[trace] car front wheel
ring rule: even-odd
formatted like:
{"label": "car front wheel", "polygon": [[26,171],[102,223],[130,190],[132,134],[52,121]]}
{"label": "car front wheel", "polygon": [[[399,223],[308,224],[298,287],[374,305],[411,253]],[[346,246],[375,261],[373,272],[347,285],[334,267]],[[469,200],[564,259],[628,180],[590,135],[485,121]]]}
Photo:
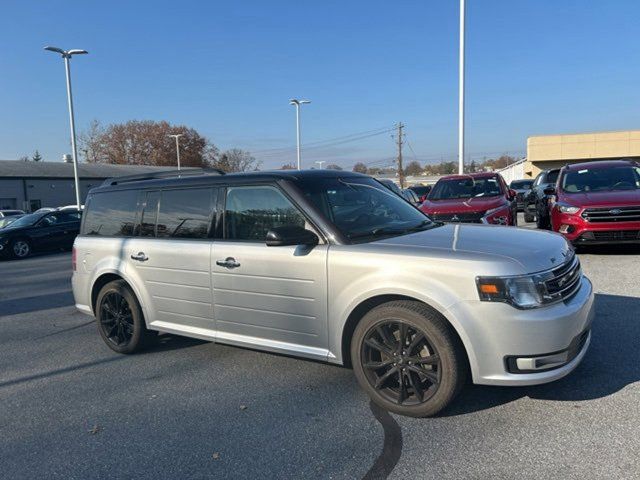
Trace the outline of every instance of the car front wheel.
{"label": "car front wheel", "polygon": [[365,315],[355,329],[351,345],[351,357],[355,374],[360,384],[376,404],[392,412],[413,417],[425,417],[435,415],[448,405],[464,385],[467,370],[465,356],[460,342],[442,316],[426,305],[415,301],[394,301],[377,306]]}
{"label": "car front wheel", "polygon": [[15,258],[21,259],[28,257],[31,253],[31,246],[29,242],[25,239],[17,239],[12,242],[11,247],[11,252]]}

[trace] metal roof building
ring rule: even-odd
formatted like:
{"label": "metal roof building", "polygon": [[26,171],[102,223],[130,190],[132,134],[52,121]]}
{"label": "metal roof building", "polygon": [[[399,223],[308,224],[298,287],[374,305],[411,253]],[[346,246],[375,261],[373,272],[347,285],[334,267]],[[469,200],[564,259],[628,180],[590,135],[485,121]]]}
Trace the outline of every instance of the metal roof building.
{"label": "metal roof building", "polygon": [[[27,211],[34,211],[43,207],[54,207],[75,204],[73,164],[62,162],[4,161],[0,160],[0,209],[21,209]],[[79,163],[80,192],[82,201],[86,198],[87,192],[108,178],[154,172],[166,170],[174,170],[174,167],[162,167],[130,165],[95,164]]]}

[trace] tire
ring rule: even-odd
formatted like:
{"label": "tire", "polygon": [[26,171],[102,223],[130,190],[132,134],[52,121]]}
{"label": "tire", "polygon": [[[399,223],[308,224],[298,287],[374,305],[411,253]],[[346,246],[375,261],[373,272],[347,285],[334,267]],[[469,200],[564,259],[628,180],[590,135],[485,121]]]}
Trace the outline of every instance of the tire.
{"label": "tire", "polygon": [[535,220],[535,216],[529,213],[525,212],[524,215],[524,220],[526,223],[530,223],[534,221]]}
{"label": "tire", "polygon": [[13,257],[17,259],[22,259],[26,258],[31,255],[32,251],[31,243],[27,239],[19,238],[12,241],[10,245],[10,252]]}
{"label": "tire", "polygon": [[[355,375],[361,386],[376,404],[385,409],[398,414],[413,417],[424,417],[433,416],[449,405],[465,384],[467,373],[466,355],[460,342],[444,318],[430,307],[417,301],[392,301],[374,308],[361,319],[354,332],[351,343],[351,359]],[[398,342],[404,324],[405,338],[412,344],[407,347],[407,342]],[[411,348],[417,338],[417,346]],[[381,350],[371,346],[372,344],[382,348]],[[398,330],[393,330],[394,324]]]}
{"label": "tire", "polygon": [[548,219],[538,214],[536,217],[536,225],[538,229],[548,230],[549,228],[548,223]]}
{"label": "tire", "polygon": [[150,345],[157,334],[147,329],[140,305],[132,290],[124,280],[115,280],[105,285],[100,291],[97,297],[95,310],[96,314],[96,321],[100,335],[107,346],[116,352],[124,354],[134,353],[142,350]]}

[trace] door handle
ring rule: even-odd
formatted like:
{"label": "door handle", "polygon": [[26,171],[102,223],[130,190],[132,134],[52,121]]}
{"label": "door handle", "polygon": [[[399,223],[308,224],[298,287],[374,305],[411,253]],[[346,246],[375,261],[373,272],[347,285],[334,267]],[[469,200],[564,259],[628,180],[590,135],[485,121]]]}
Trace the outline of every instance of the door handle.
{"label": "door handle", "polygon": [[216,265],[230,269],[239,267],[240,263],[236,261],[233,257],[227,257],[226,259],[222,260],[218,260],[216,261]]}
{"label": "door handle", "polygon": [[143,253],[145,252],[140,252],[137,254],[133,254],[131,255],[131,259],[143,262],[148,260],[148,257]]}

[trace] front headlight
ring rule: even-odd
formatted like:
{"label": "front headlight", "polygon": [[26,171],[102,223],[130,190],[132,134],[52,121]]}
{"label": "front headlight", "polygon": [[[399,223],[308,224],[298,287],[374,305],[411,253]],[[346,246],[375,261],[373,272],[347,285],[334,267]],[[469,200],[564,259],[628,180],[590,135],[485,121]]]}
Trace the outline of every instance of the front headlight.
{"label": "front headlight", "polygon": [[546,290],[545,281],[548,279],[548,275],[542,274],[529,275],[508,277],[477,277],[476,280],[480,300],[484,301],[509,303],[517,308],[526,309],[539,307],[548,302],[546,295]]}
{"label": "front headlight", "polygon": [[559,203],[559,201],[556,205],[560,212],[563,213],[569,214],[573,214],[577,213],[580,209],[580,207],[579,207],[564,203]]}

